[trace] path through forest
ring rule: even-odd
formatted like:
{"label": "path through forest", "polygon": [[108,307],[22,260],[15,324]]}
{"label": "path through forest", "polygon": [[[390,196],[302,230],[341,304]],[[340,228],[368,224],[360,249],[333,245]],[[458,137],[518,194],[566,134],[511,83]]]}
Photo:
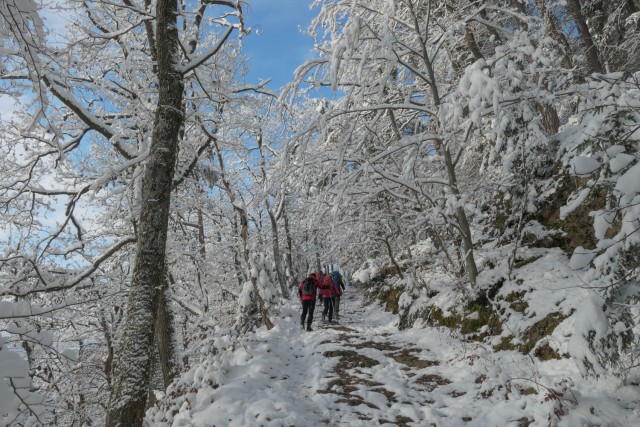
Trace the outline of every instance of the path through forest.
{"label": "path through forest", "polygon": [[[197,407],[192,408],[187,425],[204,426],[244,426],[248,425],[285,426],[343,425],[348,426],[396,425],[443,426],[529,426],[533,418],[547,420],[552,405],[540,398],[543,389],[537,386],[536,373],[524,356],[516,354],[509,358],[495,359],[493,351],[479,344],[465,344],[445,328],[418,328],[400,332],[395,325],[397,317],[382,311],[377,304],[364,302],[360,290],[350,288],[342,299],[343,313],[339,323],[322,325],[318,311],[313,332],[299,331],[299,301],[293,300],[290,308],[276,322],[276,328],[270,331],[262,328],[228,356],[225,378],[222,385],[205,398],[199,395]],[[520,381],[512,380],[514,371],[519,373]]]}

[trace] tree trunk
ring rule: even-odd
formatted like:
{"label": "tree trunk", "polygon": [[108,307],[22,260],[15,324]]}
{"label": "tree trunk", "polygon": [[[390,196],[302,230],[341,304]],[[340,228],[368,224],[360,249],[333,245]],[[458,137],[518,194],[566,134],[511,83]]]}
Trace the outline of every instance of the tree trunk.
{"label": "tree trunk", "polygon": [[203,313],[208,313],[209,309],[209,298],[207,292],[206,292],[202,283],[202,273],[205,271],[203,270],[206,260],[206,245],[204,229],[203,213],[201,208],[197,208],[198,230],[198,239],[200,247],[199,254],[200,252],[200,258],[196,261],[197,277],[197,282],[202,294],[203,302]]}
{"label": "tree trunk", "polygon": [[[235,241],[233,245],[234,257],[234,264],[236,272],[239,288],[242,289],[243,284],[246,280],[246,278],[243,270],[241,264],[238,246]],[[233,230],[235,235],[238,236],[240,235],[238,224],[238,218],[234,215],[233,224]]]}
{"label": "tree trunk", "polygon": [[543,17],[548,33],[557,44],[563,48],[562,61],[562,65],[565,69],[569,70],[573,68],[573,64],[568,55],[570,47],[565,37],[558,29],[557,19],[552,12],[547,6],[543,0],[536,0],[539,14]]}
{"label": "tree trunk", "polygon": [[198,208],[197,210],[198,216],[197,214],[198,224],[198,239],[200,247],[200,253],[204,262],[204,260],[206,253],[205,240],[204,227],[202,209]]}
{"label": "tree trunk", "polygon": [[277,222],[275,217],[272,211],[269,201],[265,200],[266,205],[266,209],[270,220],[272,235],[272,247],[275,266],[277,277],[282,298],[288,298],[288,294],[285,277],[282,271],[281,261],[281,257],[279,245],[279,236]]}
{"label": "tree trunk", "polygon": [[157,310],[155,326],[155,339],[158,351],[161,370],[165,388],[169,386],[174,377],[175,371],[176,352],[174,339],[173,316],[167,294],[169,290],[169,285],[167,276],[165,276],[164,285],[157,293]]}
{"label": "tree trunk", "polygon": [[101,308],[100,313],[100,322],[104,335],[107,348],[107,356],[104,367],[104,371],[106,378],[107,384],[111,385],[112,381],[112,377],[114,354],[114,345],[111,330],[108,324],[103,310]]}
{"label": "tree trunk", "polygon": [[560,120],[558,116],[557,111],[553,105],[546,103],[544,104],[536,103],[536,109],[541,116],[543,125],[548,136],[552,136],[558,133],[560,125]]}
{"label": "tree trunk", "polygon": [[[231,191],[230,196],[236,210],[240,217],[240,235],[243,242],[244,252],[244,258],[248,272],[252,272],[253,268],[249,243],[248,232],[249,231],[248,220],[245,210],[235,205],[235,197]],[[249,273],[249,277],[251,282],[257,299],[263,322],[269,331],[274,327],[274,325],[269,316],[267,307],[261,294],[257,282],[257,278],[253,274]]]}
{"label": "tree trunk", "polygon": [[287,279],[288,283],[294,282],[295,273],[293,268],[292,253],[293,249],[292,247],[293,245],[289,225],[288,216],[286,210],[286,204],[283,208],[284,226],[286,240],[287,246],[285,257],[286,257],[287,268],[288,272]]}
{"label": "tree trunk", "polygon": [[[466,267],[466,272],[471,283],[475,285],[478,272],[475,261],[472,238],[470,228],[465,210],[460,206],[456,211],[456,215],[465,251]],[[426,43],[421,34],[418,34],[422,53],[422,59],[426,68],[429,79],[428,85],[430,86],[434,104],[439,107],[441,103],[441,99],[439,93],[439,89],[432,62],[428,54]],[[448,146],[440,141],[435,142],[436,149],[443,154],[445,161],[449,184],[450,189],[454,195],[459,196],[455,167]],[[412,8],[411,13],[415,29],[420,29],[418,13]],[[439,124],[435,124],[435,131]]]}
{"label": "tree trunk", "polygon": [[385,238],[381,239],[385,244],[390,259],[392,263],[395,267],[397,271],[400,278],[404,280],[404,276],[399,265],[396,260],[393,254],[393,251],[391,245],[389,241],[389,236],[385,236]]}
{"label": "tree trunk", "polygon": [[136,257],[129,297],[127,313],[106,418],[106,427],[137,427],[142,425],[147,399],[151,359],[153,352],[155,318],[157,308],[156,287],[162,287],[165,280],[165,256],[171,191],[178,146],[178,136],[183,119],[180,113],[184,87],[183,76],[175,70],[174,60],[178,57],[177,0],[158,0],[156,9],[157,27],[158,82],[159,96],[150,151],[141,193],[141,210],[137,240]]}
{"label": "tree trunk", "polygon": [[603,73],[604,69],[600,61],[597,48],[592,38],[587,24],[581,10],[581,5],[579,0],[567,0],[567,6],[575,21],[580,33],[580,38],[584,45],[585,52],[591,72]]}
{"label": "tree trunk", "polygon": [[[251,272],[253,268],[249,243],[249,230],[247,213],[242,202],[238,200],[225,173],[225,165],[219,145],[215,138],[213,142],[218,160],[222,180],[225,190],[234,209],[238,214],[240,221],[240,227],[239,234],[243,243],[243,253],[246,266],[248,271]],[[270,318],[266,305],[262,297],[258,286],[257,279],[253,274],[249,273],[249,278],[256,296],[263,322],[269,331],[275,326]]]}
{"label": "tree trunk", "polygon": [[261,168],[266,208],[270,221],[272,236],[272,248],[276,274],[282,298],[288,298],[288,293],[286,283],[282,269],[281,258],[279,244],[279,236],[277,223],[277,219],[272,210],[269,200],[269,194],[267,182],[266,161],[265,154],[263,150],[263,137],[261,132],[257,137],[257,141],[261,158]]}
{"label": "tree trunk", "polygon": [[[458,207],[456,210],[456,216],[460,230],[461,237],[465,254],[465,269],[470,282],[475,285],[478,272],[474,256],[473,243],[469,223],[463,207]],[[443,152],[449,180],[449,185],[452,192],[456,197],[460,195],[457,185],[457,182],[455,172],[455,165],[454,165],[448,148],[445,146]]]}
{"label": "tree trunk", "polygon": [[475,60],[485,59],[481,52],[474,35],[466,26],[465,28],[465,39],[468,48],[472,54]]}
{"label": "tree trunk", "polygon": [[319,248],[318,250],[317,236],[314,236],[314,241],[316,249],[315,251],[316,265],[316,271],[321,271],[322,269],[320,257]]}

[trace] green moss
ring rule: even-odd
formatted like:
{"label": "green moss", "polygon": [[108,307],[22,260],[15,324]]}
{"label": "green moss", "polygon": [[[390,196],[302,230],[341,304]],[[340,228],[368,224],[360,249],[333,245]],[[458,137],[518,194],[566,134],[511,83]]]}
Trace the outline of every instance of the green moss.
{"label": "green moss", "polygon": [[510,216],[503,211],[501,210],[496,213],[496,214],[494,218],[494,223],[495,227],[499,230],[501,234],[505,232],[506,228],[506,224],[509,217]]}
{"label": "green moss", "polygon": [[526,259],[520,260],[516,260],[514,263],[514,268],[517,269],[524,267],[524,266],[534,262],[542,257],[542,255],[537,255],[539,256],[534,256]]}
{"label": "green moss", "polygon": [[[556,234],[544,238],[539,247],[559,247],[568,253],[572,253],[576,247],[595,248],[596,241],[593,231],[593,219],[589,216],[589,212],[603,208],[606,204],[607,189],[603,187],[593,189],[586,200],[563,220],[560,219],[560,208],[565,205],[571,194],[586,184],[588,178],[576,178],[565,175],[560,181],[556,191],[537,212],[536,219],[548,228],[558,230],[565,233]],[[549,239],[548,243],[543,241]]]}
{"label": "green moss", "polygon": [[515,350],[517,349],[515,345],[511,342],[513,338],[513,336],[511,335],[507,337],[501,337],[501,343],[493,347],[495,351],[502,351]]}
{"label": "green moss", "polygon": [[378,298],[381,302],[385,304],[385,312],[391,312],[394,314],[398,314],[399,310],[399,301],[400,297],[404,291],[404,287],[396,287],[398,288],[385,289],[379,292]]}
{"label": "green moss", "polygon": [[555,329],[566,317],[559,313],[555,312],[550,314],[543,319],[537,322],[523,333],[523,337],[526,337],[526,341],[518,347],[518,350],[527,355],[536,345],[541,339],[552,334]]}
{"label": "green moss", "polygon": [[[467,308],[469,312],[464,317],[456,314],[448,316],[444,316],[442,310],[438,308],[432,308],[429,319],[429,323],[433,325],[445,326],[451,329],[458,329],[462,334],[469,335],[472,340],[480,341],[490,335],[495,335],[502,332],[502,323],[498,315],[494,312],[492,308],[480,305],[474,305]],[[489,330],[482,333],[478,333],[485,325],[489,326]]]}
{"label": "green moss", "polygon": [[522,301],[518,301],[511,304],[510,303],[510,308],[515,311],[520,313],[524,313],[528,307],[529,307],[527,302]]}
{"label": "green moss", "polygon": [[505,301],[511,303],[510,306],[511,309],[517,312],[522,313],[528,308],[528,302],[521,300],[527,292],[525,289],[521,291],[511,293],[505,297]]}
{"label": "green moss", "polygon": [[504,299],[506,301],[511,303],[513,302],[520,301],[522,298],[526,293],[526,291],[522,290],[524,291],[515,291],[507,295]]}
{"label": "green moss", "polygon": [[534,248],[550,248],[561,247],[566,244],[566,237],[562,231],[558,230],[552,234],[548,234],[540,238],[531,233],[525,232],[522,239],[522,244]]}

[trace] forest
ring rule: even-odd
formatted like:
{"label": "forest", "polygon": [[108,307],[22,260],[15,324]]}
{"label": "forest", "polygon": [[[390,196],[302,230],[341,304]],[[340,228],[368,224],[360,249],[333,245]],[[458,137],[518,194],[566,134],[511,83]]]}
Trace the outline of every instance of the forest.
{"label": "forest", "polygon": [[[284,320],[299,317],[298,284],[309,272],[340,270],[350,291],[364,294],[364,310],[385,309],[402,337],[426,336],[436,329],[488,353],[525,358],[537,372],[549,372],[549,366],[573,366],[561,381],[551,384],[531,374],[547,412],[494,425],[535,426],[622,426],[640,416],[640,0],[309,0],[315,19],[304,29],[314,41],[314,56],[301,64],[283,89],[248,80],[243,41],[256,35],[244,17],[253,0],[0,0],[0,100],[10,100],[13,112],[0,118],[0,424],[10,426],[205,426],[185,417],[206,403],[205,390],[224,389],[231,354],[256,336],[280,337]],[[593,387],[606,383],[623,407],[604,415],[594,402],[582,400],[578,384]],[[54,32],[43,18],[44,11],[70,16],[64,33]],[[430,425],[417,415],[405,413],[389,425]],[[495,374],[509,391],[516,378]],[[293,425],[266,420],[255,425]]]}

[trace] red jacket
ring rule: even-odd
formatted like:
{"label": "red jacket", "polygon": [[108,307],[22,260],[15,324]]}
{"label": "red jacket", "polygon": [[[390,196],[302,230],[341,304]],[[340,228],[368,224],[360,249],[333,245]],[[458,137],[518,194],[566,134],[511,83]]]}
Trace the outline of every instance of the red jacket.
{"label": "red jacket", "polygon": [[322,272],[318,271],[315,275],[315,277],[317,284],[317,297],[321,299],[323,298],[322,291],[322,286],[323,288],[322,281],[322,276],[323,278]]}
{"label": "red jacket", "polygon": [[332,279],[330,275],[324,277],[323,285],[321,285],[322,291],[322,298],[328,298],[338,296],[340,295],[340,291],[335,283]]}
{"label": "red jacket", "polygon": [[315,300],[316,298],[316,291],[319,286],[320,288],[320,284],[313,274],[308,277],[313,279],[315,288],[313,294],[309,295],[302,294],[302,289],[304,285],[306,278],[302,281],[300,282],[299,287],[299,292],[300,296],[303,301],[308,300]]}

